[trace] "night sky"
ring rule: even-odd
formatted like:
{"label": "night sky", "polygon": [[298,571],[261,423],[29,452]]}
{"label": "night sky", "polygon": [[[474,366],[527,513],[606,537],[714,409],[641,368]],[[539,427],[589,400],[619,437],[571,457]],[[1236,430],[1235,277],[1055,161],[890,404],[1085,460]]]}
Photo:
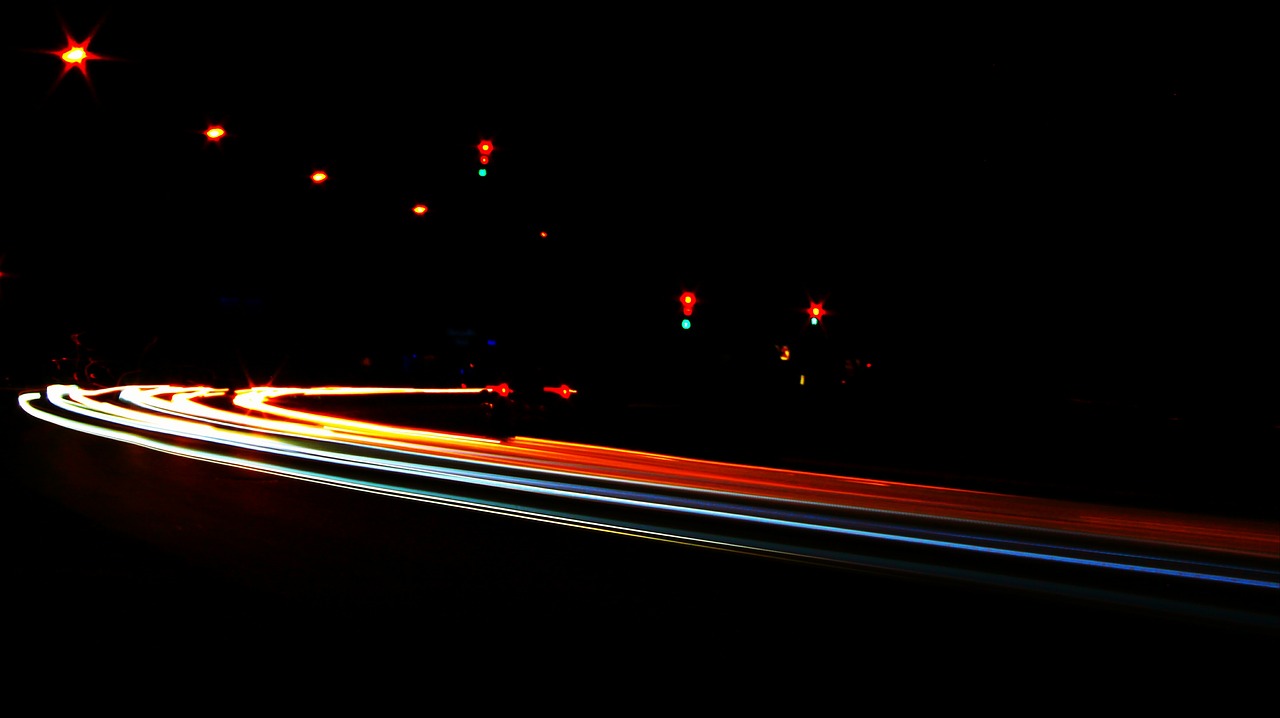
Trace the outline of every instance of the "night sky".
{"label": "night sky", "polygon": [[[1023,29],[986,18],[760,16],[608,10],[557,15],[494,9],[444,13],[430,7],[270,12],[255,7],[113,8],[107,4],[25,4],[4,14],[4,231],[0,238],[0,320],[6,324],[5,369],[16,382],[74,331],[96,330],[210,361],[235,341],[296,341],[295,363],[349,346],[426,347],[468,330],[527,350],[541,362],[604,360],[624,373],[649,367],[676,340],[680,291],[698,291],[698,327],[723,354],[766,352],[802,332],[809,300],[825,301],[827,334],[841,349],[926,382],[985,386],[1269,413],[1274,408],[1271,273],[1249,208],[1261,193],[1241,175],[1251,151],[1252,99],[1236,69],[1209,48],[1207,23],[1149,22],[1139,31],[1088,22],[1083,32],[1029,20]],[[100,57],[62,74],[68,34]],[[489,177],[476,176],[480,139],[495,143]],[[216,123],[229,133],[216,143],[201,133]],[[316,168],[330,173],[324,186],[309,181]]]}

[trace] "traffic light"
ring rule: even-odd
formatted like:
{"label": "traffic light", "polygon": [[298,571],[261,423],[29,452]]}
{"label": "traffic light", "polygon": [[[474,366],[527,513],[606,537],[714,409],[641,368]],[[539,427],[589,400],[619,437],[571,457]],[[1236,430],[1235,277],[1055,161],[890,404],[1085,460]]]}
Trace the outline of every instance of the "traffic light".
{"label": "traffic light", "polygon": [[479,170],[479,176],[487,176],[487,167],[490,161],[490,156],[494,149],[493,141],[485,139],[480,141],[476,146],[479,153],[479,163],[481,166]]}
{"label": "traffic light", "polygon": [[681,323],[682,328],[687,330],[691,328],[691,319],[696,301],[696,295],[691,291],[685,291],[679,296],[679,300],[684,318]]}
{"label": "traffic light", "polygon": [[824,308],[822,302],[815,302],[811,300],[808,312],[810,319],[810,324],[815,326],[819,324],[822,318],[827,312]]}
{"label": "traffic light", "polygon": [[679,300],[681,304],[683,313],[686,316],[692,316],[693,310],[696,303],[696,295],[690,291],[685,291],[680,295]]}

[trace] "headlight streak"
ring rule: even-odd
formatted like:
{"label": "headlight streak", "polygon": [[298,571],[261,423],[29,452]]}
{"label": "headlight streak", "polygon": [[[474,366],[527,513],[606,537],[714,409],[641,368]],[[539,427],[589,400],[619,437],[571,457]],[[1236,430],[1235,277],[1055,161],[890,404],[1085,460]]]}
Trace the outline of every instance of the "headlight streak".
{"label": "headlight streak", "polygon": [[[693,539],[687,536],[658,531],[638,524],[621,527],[576,518],[572,515],[530,511],[515,505],[464,499],[422,489],[410,489],[299,469],[189,448],[125,431],[65,418],[36,408],[32,403],[40,399],[40,394],[32,392],[18,397],[22,408],[32,416],[66,428],[174,455],[257,472],[375,494],[402,498],[573,527],[688,544],[736,550],[744,548],[707,538]],[[463,473],[426,471],[419,467],[411,473],[418,476],[451,480],[462,478]],[[339,461],[333,463],[392,470],[389,465],[368,465],[358,461]],[[241,446],[245,444],[223,441],[224,445]],[[292,452],[272,450],[275,454],[288,455]],[[299,454],[313,459],[316,454]],[[490,485],[499,486],[504,484],[494,481]]]}
{"label": "headlight streak", "polygon": [[[225,390],[154,385],[87,391],[71,385],[51,385],[43,394],[50,405],[83,421],[39,408],[41,393],[26,393],[18,400],[28,414],[60,426],[177,455],[334,486],[582,528],[796,559],[864,566],[914,566],[913,571],[970,575],[965,569],[867,555],[866,541],[881,542],[1267,589],[1280,589],[1274,554],[1265,546],[1260,553],[1271,560],[1254,565],[1200,560],[1136,550],[1113,550],[1044,540],[1067,532],[946,516],[944,523],[970,525],[967,531],[940,530],[900,520],[924,515],[859,506],[846,495],[847,505],[752,493],[753,481],[733,483],[730,473],[711,477],[737,487],[737,491],[712,490],[671,480],[652,482],[612,470],[623,455],[666,463],[685,460],[640,452],[607,453],[606,471],[587,471],[574,462],[558,462],[544,455],[535,467],[521,462],[526,443],[535,453],[552,451],[561,446],[582,448],[584,455],[615,450],[517,437],[509,443],[493,439],[391,426],[273,407],[269,400],[290,394],[336,392],[367,394],[432,390],[347,388],[243,390],[233,400],[236,407],[289,420],[243,415],[202,404],[201,400],[225,396]],[[182,446],[149,437],[155,433],[343,468],[339,473],[322,472]],[[441,483],[365,481],[354,474],[367,470]],[[1001,527],[1040,536],[1035,540],[971,531]],[[718,528],[713,533],[682,521],[653,522],[663,516],[683,516]],[[763,535],[737,529],[725,534],[718,526],[764,526]],[[463,485],[502,491],[503,501],[488,497]],[[728,471],[733,465],[705,462],[702,472]],[[101,400],[112,395],[145,411]],[[569,511],[546,505],[548,501],[588,509]],[[518,502],[509,501],[511,490],[531,496]],[[1006,577],[1001,582],[1029,584],[1035,580]],[[110,429],[94,422],[126,426],[129,430]],[[393,460],[379,454],[385,450],[403,457]],[[497,449],[507,453],[490,457],[483,452]],[[363,447],[361,455],[348,452],[357,446]],[[426,458],[442,462],[426,467]],[[1076,590],[1056,584],[1056,591]],[[625,517],[605,515],[621,510]],[[841,548],[844,538],[855,543]]]}

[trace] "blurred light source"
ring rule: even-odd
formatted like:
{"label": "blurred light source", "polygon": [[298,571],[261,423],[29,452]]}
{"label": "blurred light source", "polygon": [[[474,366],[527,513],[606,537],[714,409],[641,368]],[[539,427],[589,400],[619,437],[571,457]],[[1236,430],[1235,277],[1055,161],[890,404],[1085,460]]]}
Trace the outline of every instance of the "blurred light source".
{"label": "blurred light source", "polygon": [[683,291],[678,298],[685,318],[681,322],[681,328],[687,330],[691,328],[691,317],[697,300],[694,292],[690,291]]}
{"label": "blurred light source", "polygon": [[324,183],[329,178],[326,172],[322,170],[317,170],[312,173],[310,177],[313,183],[318,185]]}
{"label": "blurred light source", "polygon": [[78,69],[92,91],[92,84],[89,80],[88,64],[90,60],[97,60],[114,59],[93,53],[88,48],[97,30],[96,26],[90,34],[81,41],[74,38],[64,26],[66,44],[64,48],[59,50],[47,50],[43,52],[57,57],[63,61],[63,67],[54,86],[61,82],[62,78],[73,68]]}
{"label": "blurred light source", "polygon": [[577,393],[577,390],[570,388],[566,383],[559,386],[546,386],[542,388],[544,392],[555,394],[567,399],[573,394]]}
{"label": "blurred light source", "polygon": [[81,46],[72,46],[66,50],[61,54],[61,58],[68,64],[82,64],[88,58],[88,54],[85,48]]}
{"label": "blurred light source", "polygon": [[428,211],[428,207],[424,204],[419,203],[415,205],[412,210],[415,214],[420,215],[425,215]]}
{"label": "blurred light source", "polygon": [[819,324],[823,316],[827,313],[823,306],[823,302],[815,302],[811,301],[808,313],[811,325],[815,325]]}
{"label": "blurred light source", "polygon": [[683,314],[686,316],[692,316],[693,310],[696,303],[696,295],[690,291],[685,291],[680,295],[679,300],[682,307]]}

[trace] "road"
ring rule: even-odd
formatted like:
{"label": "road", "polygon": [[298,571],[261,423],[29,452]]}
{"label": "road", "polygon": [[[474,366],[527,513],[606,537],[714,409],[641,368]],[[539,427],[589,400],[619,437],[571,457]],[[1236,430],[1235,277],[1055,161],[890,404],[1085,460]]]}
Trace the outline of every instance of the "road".
{"label": "road", "polygon": [[[1001,585],[1029,585],[1060,594],[1084,590],[1122,602],[1119,579],[1161,580],[1157,594],[1146,596],[1135,586],[1134,605],[1178,605],[1183,581],[1193,595],[1212,585],[1211,601],[1225,604],[1180,610],[1233,612],[1239,599],[1247,610],[1270,605],[1280,587],[1280,536],[1269,522],[1134,509],[711,461],[529,437],[497,438],[367,421],[281,405],[298,397],[478,395],[485,389],[260,388],[238,391],[160,385],[94,390],[55,384],[42,394],[23,394],[19,403],[31,416],[73,429],[187,457],[344,488],[515,517],[772,557]],[[1240,621],[1275,626],[1272,615],[1238,615]],[[1065,571],[1067,580],[1048,578]],[[988,563],[1010,564],[989,570]]]}
{"label": "road", "polygon": [[723,661],[735,646],[809,651],[856,644],[889,660],[946,645],[978,645],[990,670],[1028,671],[1014,656],[1039,655],[1039,669],[1067,661],[1066,645],[1125,646],[1129,655],[1170,665],[1206,665],[1210,654],[1248,654],[1276,639],[1277,533],[1271,521],[1100,505],[706,460],[519,436],[502,439],[372,420],[334,409],[388,397],[339,397],[337,391],[250,390],[238,394],[177,387],[96,392],[53,386],[15,402],[10,460],[27,515],[12,518],[31,616],[77,616],[75,631],[101,620],[161,630],[200,615],[203,629],[310,632],[318,620],[349,633],[393,621],[415,636],[482,635],[491,640],[590,642],[603,630],[647,655],[693,637]]}

